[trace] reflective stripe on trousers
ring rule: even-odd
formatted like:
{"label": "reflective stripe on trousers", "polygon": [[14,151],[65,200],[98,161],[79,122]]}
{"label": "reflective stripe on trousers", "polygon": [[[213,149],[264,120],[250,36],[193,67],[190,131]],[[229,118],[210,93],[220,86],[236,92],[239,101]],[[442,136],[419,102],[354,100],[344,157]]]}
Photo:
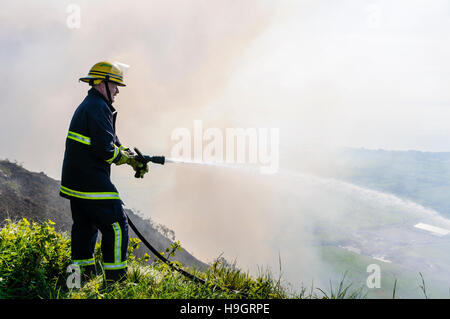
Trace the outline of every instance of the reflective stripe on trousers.
{"label": "reflective stripe on trousers", "polygon": [[118,222],[112,224],[112,226],[114,233],[114,262],[112,263],[103,263],[105,269],[111,270],[120,269],[127,267],[127,262],[125,261],[122,262],[122,232],[120,226]]}

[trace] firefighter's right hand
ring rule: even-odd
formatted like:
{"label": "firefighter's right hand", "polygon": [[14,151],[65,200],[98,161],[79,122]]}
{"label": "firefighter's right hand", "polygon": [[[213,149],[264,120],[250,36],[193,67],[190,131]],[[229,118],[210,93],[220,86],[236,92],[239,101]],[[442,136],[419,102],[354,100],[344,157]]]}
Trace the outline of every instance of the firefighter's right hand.
{"label": "firefighter's right hand", "polygon": [[134,154],[126,150],[122,150],[120,151],[121,155],[121,158],[116,163],[116,165],[128,164],[128,165],[132,166],[135,171],[137,171],[137,169],[143,167],[144,165],[136,160]]}
{"label": "firefighter's right hand", "polygon": [[116,165],[129,164],[130,161],[133,156],[128,152],[124,150],[122,150],[120,151],[121,155],[121,158],[115,163]]}

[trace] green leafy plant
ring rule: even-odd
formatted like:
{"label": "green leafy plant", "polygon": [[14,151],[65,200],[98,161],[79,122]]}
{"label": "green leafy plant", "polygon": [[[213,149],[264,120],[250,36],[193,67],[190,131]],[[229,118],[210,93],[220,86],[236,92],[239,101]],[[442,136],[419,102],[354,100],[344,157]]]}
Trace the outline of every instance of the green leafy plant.
{"label": "green leafy plant", "polygon": [[20,221],[15,223],[10,220],[6,220],[6,224],[0,231],[0,297],[5,298],[30,298],[41,297],[45,298],[57,294],[58,288],[65,279],[66,266],[70,263],[70,240],[66,234],[57,233],[53,227],[54,223],[50,220],[41,225],[35,223],[31,223],[24,219]]}

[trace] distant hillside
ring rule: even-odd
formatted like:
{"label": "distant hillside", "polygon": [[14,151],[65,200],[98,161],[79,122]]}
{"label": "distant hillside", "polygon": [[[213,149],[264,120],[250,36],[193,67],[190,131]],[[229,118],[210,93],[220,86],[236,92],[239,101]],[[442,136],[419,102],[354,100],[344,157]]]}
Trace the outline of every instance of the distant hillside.
{"label": "distant hillside", "polygon": [[[308,153],[293,152],[294,156],[286,157],[283,162],[287,168],[300,171],[304,170],[315,175],[344,181],[374,190],[395,195],[400,198],[407,199],[426,207],[434,209],[446,217],[450,217],[450,168],[450,152],[393,151],[387,150],[373,150],[361,148],[339,148],[333,153],[325,152],[323,157],[320,151]],[[304,157],[311,162],[303,161]]]}
{"label": "distant hillside", "polygon": [[[56,223],[55,228],[59,231],[70,231],[72,223],[69,201],[59,196],[59,192],[60,182],[45,175],[43,172],[37,173],[29,171],[17,164],[4,160],[0,160],[0,223],[6,219],[19,220],[17,219],[26,218],[31,221],[43,222],[49,219]],[[162,225],[155,226],[151,221],[140,216],[126,208],[126,212],[130,217],[136,226],[153,246],[160,251],[164,251],[173,242],[157,230],[159,229],[168,230]],[[203,268],[207,266],[203,263],[184,250],[177,253],[174,259],[180,261],[183,265]],[[146,252],[150,254],[142,244],[136,254],[140,255]],[[130,237],[137,237],[130,228]]]}
{"label": "distant hillside", "polygon": [[335,177],[356,184],[372,189],[394,194],[403,198],[409,199],[424,206],[432,208],[445,216],[450,217],[450,153],[446,152],[393,151],[380,150],[352,149],[348,148],[341,151],[340,156],[336,157],[333,162]]}

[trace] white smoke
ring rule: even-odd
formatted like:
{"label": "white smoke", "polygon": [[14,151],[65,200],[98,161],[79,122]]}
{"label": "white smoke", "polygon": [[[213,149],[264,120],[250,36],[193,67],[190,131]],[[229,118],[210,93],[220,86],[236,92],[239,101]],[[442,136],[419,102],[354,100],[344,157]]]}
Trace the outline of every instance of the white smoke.
{"label": "white smoke", "polygon": [[[255,265],[267,265],[277,272],[279,255],[286,278],[292,282],[327,281],[331,275],[321,253],[321,239],[349,241],[360,250],[374,250],[367,236],[375,236],[383,247],[402,245],[406,229],[417,221],[444,227],[446,222],[427,209],[386,194],[382,194],[336,181],[319,179],[310,175],[309,169],[316,166],[316,155],[332,161],[335,154],[319,150],[345,145],[371,148],[436,150],[448,152],[449,81],[449,5],[447,1],[275,1],[117,1],[79,1],[81,24],[79,29],[68,29],[66,8],[73,1],[3,1],[0,13],[0,56],[4,78],[0,90],[2,114],[0,118],[0,156],[23,162],[26,167],[59,178],[68,125],[74,110],[84,97],[87,87],[76,80],[101,59],[114,59],[131,65],[126,82],[117,99],[119,136],[124,144],[152,155],[169,155],[172,147],[171,134],[176,127],[190,127],[194,119],[202,119],[206,127],[274,127],[280,129],[280,167],[295,167],[295,174],[269,176],[223,168],[178,165],[152,166],[147,179],[136,180],[126,167],[114,168],[113,179],[127,203],[175,231],[179,240],[198,257],[208,262],[223,252],[230,259],[236,258],[239,266],[254,270]],[[401,235],[388,231],[392,225],[401,228]],[[380,238],[374,229],[386,230]]]}

